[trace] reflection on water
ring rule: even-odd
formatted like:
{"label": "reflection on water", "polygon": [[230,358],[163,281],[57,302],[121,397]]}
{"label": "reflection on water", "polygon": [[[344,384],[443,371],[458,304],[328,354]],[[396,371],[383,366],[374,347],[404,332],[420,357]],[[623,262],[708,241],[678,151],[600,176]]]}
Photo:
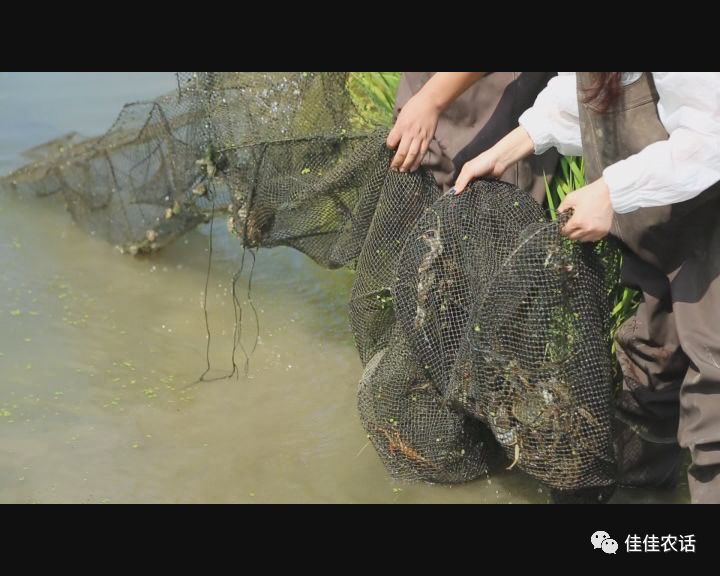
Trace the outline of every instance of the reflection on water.
{"label": "reflection on water", "polygon": [[[0,502],[547,502],[547,494],[536,483],[517,472],[503,472],[466,485],[449,487],[399,484],[390,480],[366,438],[355,411],[356,385],[361,369],[347,321],[346,308],[353,273],[323,270],[301,254],[285,249],[259,252],[254,273],[252,299],[260,315],[260,344],[251,358],[249,376],[193,385],[205,368],[206,333],[202,306],[208,255],[208,226],[204,226],[152,258],[132,259],[78,230],[58,200],[0,197],[0,490]],[[0,74],[0,174],[22,164],[21,151],[71,130],[95,135],[109,126],[123,103],[158,95],[175,87],[172,74],[4,74]],[[215,226],[212,273],[207,294],[213,376],[230,369],[234,314],[230,281],[240,262],[240,248],[222,226]],[[621,490],[616,502],[688,501],[685,485],[673,495]],[[245,318],[243,343],[251,349],[255,333],[247,297],[247,274],[239,284]]]}

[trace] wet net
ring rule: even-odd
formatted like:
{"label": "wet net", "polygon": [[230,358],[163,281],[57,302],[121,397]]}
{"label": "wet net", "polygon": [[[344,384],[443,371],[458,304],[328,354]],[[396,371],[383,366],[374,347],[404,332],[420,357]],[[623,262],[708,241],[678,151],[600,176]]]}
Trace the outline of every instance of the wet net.
{"label": "wet net", "polygon": [[560,491],[612,487],[615,483],[610,421],[613,368],[608,342],[608,286],[616,268],[612,250],[563,241],[558,227],[528,195],[508,184],[480,179],[458,198],[444,196],[427,170],[404,174],[388,170],[392,153],[385,148],[386,129],[378,126],[358,101],[349,73],[178,73],[178,91],[151,102],[127,105],[106,135],[88,140],[73,134],[29,151],[34,162],[1,179],[0,188],[40,196],[61,195],[77,224],[132,254],[153,252],[220,213],[246,250],[290,245],[327,268],[351,267],[356,273],[349,304],[349,321],[364,368],[358,389],[358,407],[363,428],[391,475],[398,479],[448,483],[469,481],[484,473],[495,454],[504,454],[509,464]]}
{"label": "wet net", "polygon": [[445,196],[425,211],[403,246],[393,293],[397,319],[412,349],[449,407],[485,422],[511,462],[557,490],[574,490],[581,486],[607,487],[613,485],[614,467],[610,414],[613,363],[606,344],[610,317],[603,303],[607,298],[607,247],[576,244],[563,239],[559,232],[562,222],[548,222],[543,210],[526,194],[510,185],[499,182],[477,182],[473,190],[457,199]]}

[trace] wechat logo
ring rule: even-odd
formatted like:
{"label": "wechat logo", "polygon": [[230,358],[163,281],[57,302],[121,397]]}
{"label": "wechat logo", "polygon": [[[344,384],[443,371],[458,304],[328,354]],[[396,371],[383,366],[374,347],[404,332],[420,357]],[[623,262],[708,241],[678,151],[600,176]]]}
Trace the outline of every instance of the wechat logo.
{"label": "wechat logo", "polygon": [[591,537],[591,542],[596,550],[599,548],[604,552],[608,554],[616,554],[618,547],[618,542],[612,539],[608,533],[604,531],[596,531]]}

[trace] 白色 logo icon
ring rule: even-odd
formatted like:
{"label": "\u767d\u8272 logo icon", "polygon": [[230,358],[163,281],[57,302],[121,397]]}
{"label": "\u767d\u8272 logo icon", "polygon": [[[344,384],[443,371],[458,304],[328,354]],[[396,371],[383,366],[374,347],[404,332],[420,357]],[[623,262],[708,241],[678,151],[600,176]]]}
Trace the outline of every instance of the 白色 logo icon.
{"label": "\u767d\u8272 logo icon", "polygon": [[591,542],[595,549],[601,548],[606,554],[616,554],[618,547],[618,543],[613,539],[610,536],[606,531],[596,531],[591,537]]}

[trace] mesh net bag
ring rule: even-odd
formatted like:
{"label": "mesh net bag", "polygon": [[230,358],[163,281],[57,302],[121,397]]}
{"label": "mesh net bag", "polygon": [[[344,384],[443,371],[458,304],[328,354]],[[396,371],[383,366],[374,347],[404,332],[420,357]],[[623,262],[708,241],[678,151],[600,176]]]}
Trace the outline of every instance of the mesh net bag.
{"label": "mesh net bag", "polygon": [[432,377],[433,384],[449,405],[486,423],[512,463],[555,489],[564,490],[611,486],[615,483],[610,430],[610,405],[612,386],[612,364],[607,345],[606,268],[595,246],[581,246],[562,239],[559,233],[561,222],[549,223],[540,207],[529,196],[507,183],[480,180],[458,199],[446,196],[426,210],[404,245],[393,292],[398,323],[414,353]]}
{"label": "mesh net bag", "polygon": [[417,357],[423,359],[423,365],[431,374],[438,388],[445,393],[460,344],[466,336],[471,309],[479,294],[486,289],[504,260],[518,243],[522,233],[527,227],[546,221],[542,209],[531,197],[508,183],[486,180],[474,184],[460,197],[444,196],[427,210],[409,235],[402,251],[394,291],[398,320]]}
{"label": "mesh net bag", "polygon": [[109,131],[101,137],[83,139],[74,133],[25,153],[37,161],[0,179],[0,190],[9,189],[38,196],[61,195],[74,220],[86,231],[105,239],[134,254],[154,251],[166,245],[207,219],[208,215],[195,200],[192,190],[198,177],[194,149],[200,140],[198,131],[203,115],[192,103],[173,94],[151,102],[126,105]]}
{"label": "mesh net bag", "polygon": [[513,463],[550,486],[559,490],[614,486],[615,476],[611,430],[612,362],[607,343],[609,310],[606,305],[604,266],[594,246],[570,243],[559,235],[561,223],[535,226],[505,260],[471,311],[467,337],[462,344],[450,380],[448,395],[454,402],[487,423]]}
{"label": "mesh net bag", "polygon": [[441,483],[458,483],[474,479],[487,470],[488,457],[493,454],[495,444],[489,431],[477,420],[450,409],[428,375],[419,365],[400,330],[396,328],[392,333],[387,347],[377,352],[366,365],[358,389],[358,406],[361,420],[370,440],[393,477],[400,480],[418,480]]}

